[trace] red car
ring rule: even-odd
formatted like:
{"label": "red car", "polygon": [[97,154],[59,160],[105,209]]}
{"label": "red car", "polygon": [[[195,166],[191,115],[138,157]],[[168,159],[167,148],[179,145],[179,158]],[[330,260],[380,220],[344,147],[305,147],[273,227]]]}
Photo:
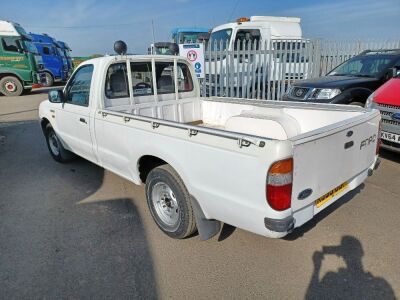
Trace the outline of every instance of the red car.
{"label": "red car", "polygon": [[400,77],[398,74],[397,76],[388,81],[373,93],[371,95],[367,100],[366,107],[370,107],[379,109],[382,117],[381,140],[381,147],[400,153]]}

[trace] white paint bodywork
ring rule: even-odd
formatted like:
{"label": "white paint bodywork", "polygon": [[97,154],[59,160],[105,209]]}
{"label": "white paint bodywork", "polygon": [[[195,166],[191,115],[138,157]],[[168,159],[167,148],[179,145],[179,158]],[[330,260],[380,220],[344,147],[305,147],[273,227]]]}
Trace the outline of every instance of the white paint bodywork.
{"label": "white paint bodywork", "polygon": [[[49,121],[66,148],[87,159],[137,184],[141,184],[138,167],[139,159],[147,155],[158,157],[172,166],[182,178],[189,192],[199,203],[206,217],[224,222],[264,236],[281,237],[287,234],[270,231],[264,226],[264,218],[282,219],[291,216],[296,219],[295,227],[302,225],[325,207],[316,210],[314,201],[345,181],[349,182],[348,192],[363,182],[367,176],[368,170],[373,168],[377,158],[375,154],[376,143],[360,150],[360,141],[378,132],[380,116],[378,111],[350,106],[312,104],[215,98],[199,98],[199,87],[191,65],[180,57],[166,56],[118,56],[94,59],[83,63],[94,65],[89,107],[79,107],[69,104],[42,102],[39,109],[40,119]],[[144,60],[184,62],[189,65],[194,80],[194,91],[161,96],[155,95],[153,103],[144,103],[132,96],[114,103],[106,100],[104,95],[105,75],[109,65],[115,62]],[[273,162],[294,157],[292,207],[284,211],[275,211],[267,204],[265,191],[267,171]],[[349,138],[345,135],[351,129],[353,133],[354,148],[344,150],[344,144]],[[297,199],[299,193],[306,188],[313,188],[313,194],[303,201]],[[188,122],[203,120],[202,125],[192,125]],[[88,120],[87,125],[78,121],[83,116]],[[335,199],[324,206],[332,204]]]}
{"label": "white paint bodywork", "polygon": [[[267,68],[268,72],[268,80],[282,80],[289,73],[294,79],[302,73],[304,77],[309,71],[309,67],[307,63],[292,62],[287,64],[276,59],[270,54],[263,54],[265,51],[274,49],[274,41],[291,40],[295,43],[306,43],[302,38],[301,19],[296,17],[255,16],[251,16],[248,21],[242,22],[234,22],[223,24],[213,28],[212,33],[222,30],[231,29],[232,31],[228,45],[226,50],[240,52],[235,49],[235,40],[238,30],[245,29],[259,30],[261,35],[260,46],[260,50],[262,54],[256,55],[250,60],[246,58],[239,60],[235,57],[229,63],[226,58],[217,62],[207,61],[205,65],[207,74],[225,74],[227,67],[233,74],[234,86],[244,89],[250,88],[253,82],[257,78],[252,78],[252,74],[259,69]],[[227,86],[227,80],[224,76],[224,86]],[[247,53],[248,50],[244,50],[240,53]]]}

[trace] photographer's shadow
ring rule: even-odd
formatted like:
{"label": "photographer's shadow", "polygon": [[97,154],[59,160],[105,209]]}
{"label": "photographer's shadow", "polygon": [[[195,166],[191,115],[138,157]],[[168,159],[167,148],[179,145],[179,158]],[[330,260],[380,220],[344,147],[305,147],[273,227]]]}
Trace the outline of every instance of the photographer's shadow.
{"label": "photographer's shadow", "polygon": [[[373,276],[370,272],[366,272],[363,267],[362,260],[364,254],[362,246],[359,240],[351,236],[344,236],[341,241],[341,244],[337,246],[324,246],[322,251],[316,251],[313,255],[314,271],[306,294],[305,299],[396,299],[393,289],[387,281],[383,278]],[[335,255],[343,258],[346,264],[346,268],[341,268],[336,272],[327,272],[320,281],[319,275],[324,256],[330,254]]]}

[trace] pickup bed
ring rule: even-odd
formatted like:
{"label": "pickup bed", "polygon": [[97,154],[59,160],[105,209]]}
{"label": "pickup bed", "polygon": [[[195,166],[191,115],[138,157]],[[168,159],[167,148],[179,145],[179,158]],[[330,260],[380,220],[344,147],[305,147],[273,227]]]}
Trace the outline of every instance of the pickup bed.
{"label": "pickup bed", "polygon": [[311,219],[322,210],[362,183],[377,165],[380,115],[377,110],[352,106],[248,100],[229,98],[200,98],[200,92],[194,70],[185,58],[174,56],[118,56],[93,59],[82,63],[75,71],[63,91],[50,91],[48,100],[41,103],[39,111],[40,121],[51,154],[56,161],[66,162],[76,154],[137,184],[146,184],[146,196],[150,211],[159,228],[171,237],[182,238],[190,235],[197,229],[202,239],[207,239],[218,233],[222,222],[265,236],[277,238],[282,237]]}

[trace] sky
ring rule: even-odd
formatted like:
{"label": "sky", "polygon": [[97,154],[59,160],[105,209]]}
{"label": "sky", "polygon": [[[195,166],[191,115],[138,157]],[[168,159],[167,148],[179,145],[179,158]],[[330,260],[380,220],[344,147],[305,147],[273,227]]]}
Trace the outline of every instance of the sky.
{"label": "sky", "polygon": [[234,20],[239,17],[260,15],[300,17],[304,37],[343,40],[366,39],[371,40],[400,39],[400,0],[279,0],[163,0],[132,1],[126,0],[71,0],[67,1],[45,0],[16,0],[12,1],[2,1],[0,12],[0,19],[13,21],[21,24],[27,32],[46,33],[69,44],[73,51],[72,56],[82,56],[97,54],[113,53],[113,42],[120,39],[126,42],[130,53],[145,53],[152,42],[152,22],[154,22],[155,41],[169,41],[171,28],[182,26],[211,28]]}

